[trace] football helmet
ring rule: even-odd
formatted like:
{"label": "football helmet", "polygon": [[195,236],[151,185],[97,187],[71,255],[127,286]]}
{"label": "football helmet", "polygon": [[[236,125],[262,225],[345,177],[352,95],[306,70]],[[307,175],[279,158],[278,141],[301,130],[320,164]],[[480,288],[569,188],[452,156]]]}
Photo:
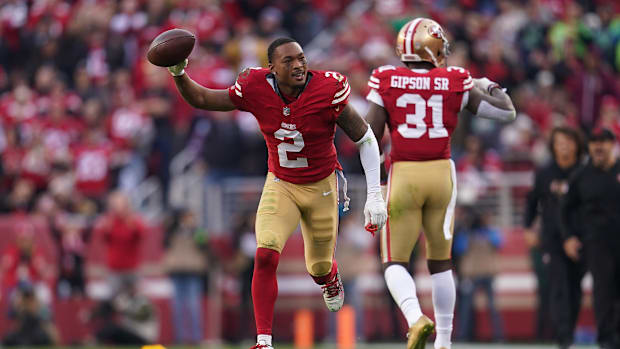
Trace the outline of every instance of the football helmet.
{"label": "football helmet", "polygon": [[405,24],[401,29],[397,37],[396,44],[396,52],[402,62],[420,62],[424,61],[432,64],[436,67],[444,67],[446,64],[446,56],[449,55],[449,43],[441,26],[433,20],[426,18],[416,18]]}

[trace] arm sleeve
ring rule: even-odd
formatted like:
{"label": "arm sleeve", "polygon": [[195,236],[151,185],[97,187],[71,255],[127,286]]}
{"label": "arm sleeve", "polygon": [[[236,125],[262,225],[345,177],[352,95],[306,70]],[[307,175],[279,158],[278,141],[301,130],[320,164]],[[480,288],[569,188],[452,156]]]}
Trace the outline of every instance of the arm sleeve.
{"label": "arm sleeve", "polygon": [[469,71],[467,69],[455,66],[451,66],[446,69],[449,74],[450,84],[450,90],[456,93],[461,96],[461,100],[459,112],[463,110],[467,104],[469,99],[469,91],[474,87],[474,83]]}
{"label": "arm sleeve", "polygon": [[346,77],[338,73],[334,73],[334,77],[337,82],[335,87],[335,91],[331,100],[332,109],[334,113],[334,118],[337,118],[347,105],[349,101],[349,97],[351,90],[350,86]]}
{"label": "arm sleeve", "polygon": [[368,83],[369,91],[366,97],[367,100],[376,104],[384,108],[384,103],[380,91],[380,87],[381,81],[379,75],[379,69],[374,69],[369,79]]}
{"label": "arm sleeve", "polygon": [[581,199],[578,191],[579,175],[576,175],[569,183],[569,187],[567,193],[561,198],[560,209],[561,230],[563,239],[565,240],[573,236],[578,236],[578,230],[576,224],[576,218],[579,212],[579,207],[581,203]]}
{"label": "arm sleeve", "polygon": [[538,208],[539,200],[541,196],[541,171],[537,171],[535,175],[534,185],[531,191],[527,194],[526,201],[526,205],[524,217],[524,226],[527,228],[531,228],[535,219],[538,214]]}
{"label": "arm sleeve", "polygon": [[454,92],[465,92],[470,90],[474,87],[474,83],[469,71],[464,68],[453,66],[451,66],[446,69],[449,74],[450,78],[450,90]]}
{"label": "arm sleeve", "polygon": [[376,139],[369,125],[365,134],[356,144],[358,147],[360,155],[360,159],[364,170],[367,184],[367,193],[381,193],[380,182],[380,157],[379,150]]}
{"label": "arm sleeve", "polygon": [[250,94],[251,88],[249,87],[251,79],[251,75],[252,69],[248,68],[241,72],[233,85],[228,88],[229,97],[236,108],[242,111],[250,112],[250,103],[248,102]]}

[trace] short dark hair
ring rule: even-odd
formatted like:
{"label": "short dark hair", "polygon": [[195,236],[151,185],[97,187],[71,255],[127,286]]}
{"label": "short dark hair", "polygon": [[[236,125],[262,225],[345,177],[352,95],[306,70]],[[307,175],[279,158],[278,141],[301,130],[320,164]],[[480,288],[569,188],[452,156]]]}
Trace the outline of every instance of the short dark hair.
{"label": "short dark hair", "polygon": [[286,37],[282,37],[274,40],[269,46],[267,51],[268,61],[270,63],[272,63],[272,60],[275,49],[281,45],[292,42],[297,43],[297,41],[291,38]]}
{"label": "short dark hair", "polygon": [[585,151],[584,143],[582,134],[577,130],[573,128],[564,126],[553,128],[549,140],[549,148],[552,155],[553,159],[556,159],[556,155],[553,146],[555,139],[557,134],[562,134],[570,138],[576,144],[577,158],[577,162],[581,158]]}

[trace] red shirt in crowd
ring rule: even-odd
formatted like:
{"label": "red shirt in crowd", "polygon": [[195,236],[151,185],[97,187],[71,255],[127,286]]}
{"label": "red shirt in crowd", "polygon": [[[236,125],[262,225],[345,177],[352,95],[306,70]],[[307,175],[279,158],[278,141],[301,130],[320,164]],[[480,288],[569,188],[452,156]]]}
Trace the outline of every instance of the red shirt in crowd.
{"label": "red shirt in crowd", "polygon": [[135,270],[139,264],[139,254],[141,242],[146,234],[147,229],[145,224],[140,217],[130,214],[124,217],[108,214],[99,221],[95,228],[95,234],[103,239],[106,250],[106,264],[111,270],[119,272],[126,272]]}
{"label": "red shirt in crowd", "polygon": [[26,280],[32,283],[35,283],[42,280],[42,276],[37,266],[44,265],[44,253],[38,248],[34,247],[28,255],[21,250],[16,246],[14,245],[7,248],[2,255],[2,262],[5,266],[4,273],[2,276],[2,284],[5,289],[10,289],[16,286],[19,280]]}
{"label": "red shirt in crowd", "polygon": [[92,197],[98,197],[103,195],[107,192],[109,184],[109,170],[111,166],[111,158],[114,150],[112,145],[108,142],[100,144],[92,145],[84,144],[78,145],[73,148],[74,169],[76,189],[83,194]]}
{"label": "red shirt in crowd", "polygon": [[150,126],[148,117],[138,108],[117,108],[110,116],[107,120],[107,128],[109,137],[119,148],[128,149],[132,148],[132,142],[137,135],[146,127]]}
{"label": "red shirt in crowd", "polygon": [[84,127],[79,121],[69,117],[66,117],[61,120],[53,121],[48,119],[41,122],[41,137],[47,153],[53,157],[57,154],[61,154],[69,149],[69,148],[78,138]]}

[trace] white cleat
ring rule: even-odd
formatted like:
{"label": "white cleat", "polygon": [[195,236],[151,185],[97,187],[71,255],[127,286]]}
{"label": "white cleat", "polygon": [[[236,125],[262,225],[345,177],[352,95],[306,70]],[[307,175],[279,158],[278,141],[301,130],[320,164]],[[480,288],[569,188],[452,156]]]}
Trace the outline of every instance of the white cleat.
{"label": "white cleat", "polygon": [[256,345],[250,348],[251,349],[274,349],[272,345],[270,345],[263,341],[259,341]]}
{"label": "white cleat", "polygon": [[330,311],[335,312],[341,309],[344,303],[344,290],[342,282],[338,270],[334,279],[321,286],[323,292],[323,296],[325,303],[327,307]]}

